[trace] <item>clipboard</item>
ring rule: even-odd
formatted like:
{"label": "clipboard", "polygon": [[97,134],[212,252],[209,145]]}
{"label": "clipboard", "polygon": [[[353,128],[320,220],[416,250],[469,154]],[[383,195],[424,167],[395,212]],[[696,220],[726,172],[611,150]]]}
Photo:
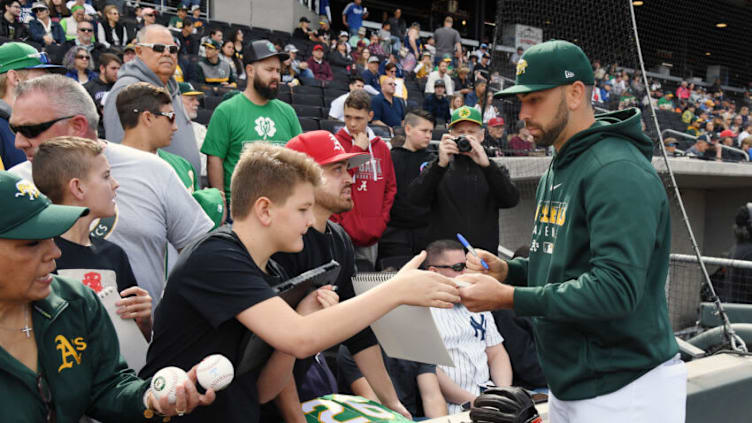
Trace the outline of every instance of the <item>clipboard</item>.
{"label": "clipboard", "polygon": [[[276,290],[278,295],[293,308],[312,290],[335,281],[339,273],[340,265],[335,259],[331,261],[301,274],[271,288]],[[247,343],[241,359],[237,366],[237,374],[243,374],[249,371],[256,370],[263,366],[275,349],[253,333],[249,332]]]}
{"label": "clipboard", "polygon": [[113,287],[106,287],[97,293],[116,331],[121,354],[130,368],[138,372],[145,366],[148,345],[142,333],[133,319],[122,319],[116,312],[117,306],[114,304],[121,298],[118,292]]}

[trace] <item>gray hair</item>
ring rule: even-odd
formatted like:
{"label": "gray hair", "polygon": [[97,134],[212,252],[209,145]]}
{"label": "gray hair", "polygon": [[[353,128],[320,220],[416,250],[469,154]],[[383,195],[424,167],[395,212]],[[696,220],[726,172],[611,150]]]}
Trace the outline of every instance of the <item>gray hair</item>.
{"label": "gray hair", "polygon": [[99,121],[99,116],[95,105],[91,97],[81,84],[71,78],[55,74],[50,74],[34,78],[20,83],[16,89],[16,97],[20,98],[32,92],[39,92],[44,94],[49,102],[61,117],[65,115],[82,115],[87,119],[89,128],[97,133]]}
{"label": "gray hair", "polygon": [[92,70],[94,69],[93,62],[94,62],[93,58],[90,53],[86,48],[79,46],[75,46],[70,48],[64,56],[62,64],[66,69],[71,70],[75,69],[74,62],[75,64],[75,57],[80,51],[84,51],[90,57],[87,69]]}
{"label": "gray hair", "polygon": [[147,33],[152,31],[161,29],[170,32],[167,28],[162,25],[158,24],[152,24],[142,27],[137,33],[136,38],[138,43],[142,43],[146,42]]}

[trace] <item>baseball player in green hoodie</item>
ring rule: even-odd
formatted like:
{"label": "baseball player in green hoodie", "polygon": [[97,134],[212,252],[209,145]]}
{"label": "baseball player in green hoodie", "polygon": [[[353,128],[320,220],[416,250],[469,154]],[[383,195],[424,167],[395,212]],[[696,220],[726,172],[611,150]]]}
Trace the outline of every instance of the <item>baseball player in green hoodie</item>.
{"label": "baseball player in green hoodie", "polygon": [[463,303],[473,312],[511,307],[519,315],[533,316],[539,358],[551,391],[549,411],[550,422],[684,422],[686,393],[686,368],[678,358],[678,348],[670,326],[664,289],[669,263],[670,241],[669,202],[661,181],[651,163],[652,142],[640,129],[640,110],[628,109],[596,116],[590,102],[595,77],[589,60],[580,48],[568,42],[553,40],[529,48],[517,64],[516,85],[499,92],[495,96],[517,96],[521,103],[520,116],[540,147],[554,146],[557,153],[538,184],[529,258],[504,261],[487,252],[478,252],[491,268],[485,271],[478,258],[468,254],[468,269],[480,272],[459,277],[472,284],[460,290]]}

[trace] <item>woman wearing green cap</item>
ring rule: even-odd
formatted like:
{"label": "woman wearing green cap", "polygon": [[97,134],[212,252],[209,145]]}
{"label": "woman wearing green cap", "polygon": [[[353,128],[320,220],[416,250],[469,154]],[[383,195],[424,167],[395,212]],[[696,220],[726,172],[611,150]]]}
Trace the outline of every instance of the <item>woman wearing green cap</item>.
{"label": "woman wearing green cap", "polygon": [[94,292],[80,283],[53,275],[55,260],[61,255],[52,238],[66,232],[88,209],[80,207],[54,205],[30,182],[4,171],[0,171],[0,267],[0,388],[4,421],[51,422],[77,422],[85,415],[104,421],[140,421],[158,414],[173,415],[190,412],[197,406],[210,404],[214,399],[213,390],[199,396],[194,385],[196,380],[195,367],[189,374],[190,382],[178,387],[175,404],[169,404],[166,395],[158,402],[148,389],[149,381],[140,379],[128,368],[120,354],[116,333],[104,308]]}

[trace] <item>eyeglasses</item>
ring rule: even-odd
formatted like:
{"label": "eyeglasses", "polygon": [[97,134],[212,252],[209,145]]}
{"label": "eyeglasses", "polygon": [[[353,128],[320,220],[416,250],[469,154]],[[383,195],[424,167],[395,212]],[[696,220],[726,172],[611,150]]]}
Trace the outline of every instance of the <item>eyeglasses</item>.
{"label": "eyeglasses", "polygon": [[178,50],[178,45],[170,45],[150,43],[138,43],[139,46],[151,48],[154,52],[158,53],[162,53],[166,50],[171,54],[177,54]]}
{"label": "eyeglasses", "polygon": [[[165,117],[171,122],[169,123],[174,123],[176,116],[177,115],[173,112],[150,111],[149,111],[150,113],[160,116]],[[143,110],[133,109],[134,114],[135,113],[139,113],[144,111],[148,111],[149,110]]]}
{"label": "eyeglasses", "polygon": [[56,123],[63,120],[68,119],[75,117],[75,116],[68,116],[59,118],[45,122],[37,124],[29,125],[23,125],[17,126],[10,124],[9,125],[10,130],[15,134],[20,133],[25,137],[31,139],[36,138],[46,131]]}
{"label": "eyeglasses", "polygon": [[463,271],[466,267],[466,263],[462,262],[463,263],[458,263],[451,265],[430,265],[433,267],[437,268],[450,269],[454,271],[459,272]]}
{"label": "eyeglasses", "polygon": [[93,32],[93,29],[91,28],[78,28],[79,31],[86,32]]}
{"label": "eyeglasses", "polygon": [[90,60],[90,56],[86,55],[78,55],[74,57],[77,59],[86,60]]}
{"label": "eyeglasses", "polygon": [[43,375],[40,373],[36,379],[38,392],[40,395],[45,406],[47,413],[45,422],[52,423],[56,422],[56,413],[54,404],[52,401],[52,395],[47,382]]}

